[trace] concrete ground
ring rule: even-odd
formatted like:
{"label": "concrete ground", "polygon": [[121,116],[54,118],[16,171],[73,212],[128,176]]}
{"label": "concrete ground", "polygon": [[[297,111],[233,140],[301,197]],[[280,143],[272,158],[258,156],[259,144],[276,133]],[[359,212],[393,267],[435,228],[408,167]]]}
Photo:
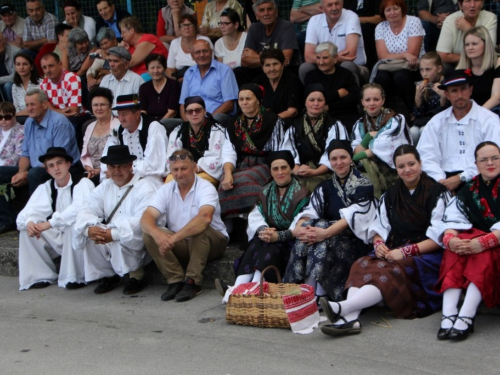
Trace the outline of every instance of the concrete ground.
{"label": "concrete ground", "polygon": [[318,330],[308,335],[298,335],[284,329],[263,329],[230,325],[225,322],[225,311],[215,290],[207,290],[191,301],[183,303],[163,302],[159,298],[166,286],[151,285],[137,296],[123,296],[120,287],[106,295],[97,296],[93,292],[94,284],[79,290],[69,291],[53,286],[42,290],[18,291],[17,277],[0,276],[0,374],[234,374],[500,374],[500,315],[488,313],[478,316],[476,330],[466,341],[457,343],[439,342],[436,337],[441,315],[435,314],[424,319],[396,320],[386,309],[374,308],[362,315],[363,332],[357,336],[333,338],[324,335]]}

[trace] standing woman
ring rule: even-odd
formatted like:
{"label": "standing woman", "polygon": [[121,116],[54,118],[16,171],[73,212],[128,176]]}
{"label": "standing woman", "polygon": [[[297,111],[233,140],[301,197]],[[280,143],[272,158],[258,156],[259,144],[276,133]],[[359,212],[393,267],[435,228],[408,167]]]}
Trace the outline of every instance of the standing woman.
{"label": "standing woman", "polygon": [[239,20],[243,18],[243,8],[237,0],[214,0],[207,3],[205,7],[201,25],[200,30],[201,34],[209,37],[215,40],[221,37],[222,33],[221,32],[220,23],[222,14],[225,10],[230,9],[236,11],[239,16]]}
{"label": "standing woman", "polygon": [[362,309],[384,302],[397,318],[407,318],[424,317],[440,309],[442,296],[435,292],[433,287],[438,277],[442,253],[438,239],[441,220],[450,195],[445,187],[422,172],[420,156],[413,145],[402,145],[394,152],[394,161],[400,179],[381,198],[376,219],[370,226],[368,235],[375,248],[370,254],[359,259],[352,266],[345,287],[347,291],[347,300],[340,302],[329,302],[322,300],[321,304],[332,324],[322,327],[323,333],[334,336],[361,332],[361,324],[358,319]]}
{"label": "standing woman", "polygon": [[[465,340],[474,330],[474,323],[478,305],[483,300],[488,309],[500,305],[500,205],[498,201],[500,174],[500,149],[498,145],[489,141],[479,143],[475,150],[476,165],[480,173],[464,186],[447,206],[443,219],[442,231],[445,233],[442,239],[445,249],[436,290],[443,293],[443,308],[441,326],[438,332],[438,339]],[[463,290],[465,290],[465,298],[459,311],[458,304]]]}
{"label": "standing woman", "polygon": [[495,48],[487,29],[483,26],[470,28],[464,35],[464,43],[457,69],[467,69],[471,71],[473,89],[471,97],[477,104],[491,110],[496,109],[495,113],[500,113],[500,108],[495,108],[500,105],[500,59],[496,53]]}
{"label": "standing woman", "polygon": [[233,217],[250,213],[264,185],[270,180],[271,176],[266,161],[269,152],[280,150],[283,137],[283,121],[273,112],[261,106],[263,95],[262,88],[255,84],[245,84],[239,90],[238,101],[241,111],[236,121],[227,127],[227,139],[224,143],[222,154],[223,176],[219,189],[219,195],[221,206],[221,216],[224,218],[229,216]]}
{"label": "standing woman", "polygon": [[39,88],[42,80],[39,75],[34,63],[34,61],[30,54],[20,51],[14,58],[14,68],[15,70],[12,89],[13,102],[16,110],[16,116],[23,118],[21,123],[23,124],[28,115],[26,108],[25,100],[26,92],[32,89]]}
{"label": "standing woman", "polygon": [[386,59],[402,59],[406,60],[410,69],[403,68],[395,71],[378,70],[375,78],[375,82],[379,83],[390,96],[390,100],[396,95],[400,97],[404,103],[409,114],[412,113],[415,95],[415,86],[414,82],[419,80],[418,66],[419,58],[425,54],[423,42],[423,38],[425,34],[421,21],[418,17],[407,15],[407,6],[405,0],[382,0],[380,7],[381,10],[380,15],[383,20],[375,29],[375,35],[377,55],[379,60]]}
{"label": "standing woman", "polygon": [[291,151],[294,158],[294,162],[293,173],[297,180],[311,192],[314,190],[319,183],[327,179],[331,178],[331,165],[326,150],[326,148],[333,139],[348,140],[349,138],[347,131],[343,124],[339,121],[335,119],[325,110],[326,104],[326,100],[323,85],[319,84],[311,84],[306,87],[305,112],[295,120],[285,134],[282,149]]}
{"label": "standing woman", "polygon": [[224,10],[221,14],[219,24],[222,35],[222,37],[215,42],[214,53],[217,60],[227,65],[233,69],[237,67],[241,66],[241,57],[245,44],[247,34],[244,30],[239,14],[233,9],[229,8]]}
{"label": "standing woman", "polygon": [[374,185],[375,195],[378,199],[397,179],[397,175],[393,159],[394,150],[402,144],[411,144],[412,140],[404,116],[397,114],[392,110],[384,107],[385,95],[383,88],[377,84],[366,84],[361,91],[362,98],[361,103],[366,114],[354,124],[352,146],[354,150],[353,160],[360,163],[369,179]]}
{"label": "standing woman", "polygon": [[283,282],[294,283],[304,282],[314,287],[317,297],[325,296],[335,300],[341,300],[350,268],[354,261],[369,251],[365,243],[368,243],[367,230],[375,218],[376,211],[373,193],[373,184],[352,166],[352,149],[349,141],[343,140],[334,140],[327,146],[327,151],[334,174],[331,178],[320,183],[312,194],[309,205],[295,217],[294,224],[296,241],[291,253]]}

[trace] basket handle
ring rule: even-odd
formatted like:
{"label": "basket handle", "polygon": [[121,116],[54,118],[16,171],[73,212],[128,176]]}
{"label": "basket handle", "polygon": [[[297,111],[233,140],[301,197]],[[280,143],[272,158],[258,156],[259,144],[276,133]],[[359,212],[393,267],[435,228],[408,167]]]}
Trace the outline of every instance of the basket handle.
{"label": "basket handle", "polygon": [[272,265],[267,267],[261,272],[260,283],[260,296],[263,296],[263,289],[264,275],[268,270],[272,269],[275,271],[277,278],[279,284],[282,283],[281,276],[278,268]]}

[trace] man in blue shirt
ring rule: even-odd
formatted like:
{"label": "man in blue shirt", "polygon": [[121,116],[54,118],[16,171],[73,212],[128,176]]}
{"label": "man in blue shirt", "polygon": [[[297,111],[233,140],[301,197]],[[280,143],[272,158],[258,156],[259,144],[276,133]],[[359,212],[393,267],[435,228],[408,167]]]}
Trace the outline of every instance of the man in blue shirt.
{"label": "man in blue shirt", "polygon": [[[63,115],[48,109],[49,105],[47,94],[39,89],[32,89],[27,92],[25,100],[29,117],[25,123],[25,135],[18,167],[0,167],[0,184],[10,183],[14,188],[29,185],[30,196],[38,186],[51,178],[38,158],[45,154],[49,147],[63,147],[72,158],[73,162],[71,168],[73,173],[84,173],[80,160],[80,153],[76,141],[74,128],[67,118]],[[0,234],[15,229],[15,213],[11,198],[6,200],[5,195],[0,195]]]}
{"label": "man in blue shirt", "polygon": [[118,41],[122,40],[120,31],[119,26],[119,22],[124,18],[132,16],[126,11],[118,9],[116,8],[113,0],[96,0],[95,3],[100,17],[97,17],[96,22],[96,33],[103,27],[109,27],[114,31]]}

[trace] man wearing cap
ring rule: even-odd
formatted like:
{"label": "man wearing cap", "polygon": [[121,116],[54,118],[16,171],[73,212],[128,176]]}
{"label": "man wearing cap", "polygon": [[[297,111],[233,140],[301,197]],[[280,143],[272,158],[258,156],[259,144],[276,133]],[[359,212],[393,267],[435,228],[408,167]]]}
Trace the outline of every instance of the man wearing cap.
{"label": "man wearing cap", "polygon": [[15,10],[14,6],[8,3],[4,3],[0,8],[0,15],[1,19],[0,24],[0,31],[7,42],[19,48],[22,48],[22,36],[24,28],[25,23],[25,19],[18,16]]}
{"label": "man wearing cap", "polygon": [[[126,145],[132,155],[137,157],[133,164],[133,170],[134,174],[150,180],[157,188],[161,186],[166,175],[167,148],[168,140],[166,133],[165,127],[158,122],[153,120],[148,116],[141,113],[139,96],[135,94],[117,96],[116,106],[111,109],[117,111],[120,124],[118,128],[113,129],[113,136],[109,137],[106,144],[102,155],[106,157],[108,148],[113,145]],[[107,169],[104,164],[101,169],[101,179],[106,177]]]}
{"label": "man wearing cap", "polygon": [[[141,225],[144,232],[144,241],[149,252],[159,269],[167,280],[169,285],[166,292],[160,297],[165,301],[176,299],[179,302],[190,300],[202,291],[203,271],[208,261],[222,257],[226,248],[228,235],[220,216],[221,209],[217,192],[213,185],[195,175],[195,164],[192,153],[182,148],[174,152],[170,157],[170,170],[175,180],[164,185],[160,188],[144,213],[141,220]],[[157,222],[166,215],[166,226]]]}
{"label": "man wearing cap", "polygon": [[[117,99],[119,96],[138,93],[140,85],[145,82],[141,76],[129,70],[129,66],[131,59],[131,55],[128,50],[121,46],[118,46],[108,49],[108,60],[111,72],[111,73],[102,78],[102,80],[99,86],[110,89],[114,95],[113,107],[115,107]],[[113,114],[116,116],[117,112],[113,110]]]}
{"label": "man wearing cap", "polygon": [[[93,184],[89,179],[69,173],[73,159],[63,147],[50,147],[45,154],[40,156],[39,160],[45,167],[52,179],[39,186],[30,198],[24,209],[20,212],[17,218],[17,226],[20,231],[19,238],[19,274],[20,290],[46,287],[58,281],[58,286],[69,289],[75,289],[85,286],[83,251],[73,251],[72,244],[73,229],[77,213],[87,204],[87,200],[94,188]],[[53,260],[57,256],[61,256],[60,270],[58,275]]]}
{"label": "man wearing cap", "polygon": [[473,88],[470,82],[471,74],[469,70],[455,70],[445,75],[445,79],[438,89],[444,90],[446,98],[451,102],[451,107],[437,114],[428,122],[423,131],[417,147],[421,157],[423,170],[431,177],[445,185],[451,191],[456,191],[459,186],[468,181],[478,174],[475,162],[474,150],[477,145],[484,141],[491,141],[500,144],[500,121],[498,116],[489,110],[482,107],[470,99]]}
{"label": "man wearing cap", "polygon": [[45,11],[44,5],[41,0],[26,0],[26,8],[28,16],[25,21],[23,33],[23,47],[29,51],[35,57],[37,53],[44,44],[58,42],[55,33],[55,27],[58,22],[57,18],[52,14]]}
{"label": "man wearing cap", "polygon": [[120,277],[129,274],[129,279],[123,291],[127,295],[139,293],[147,284],[144,275],[143,267],[149,260],[144,246],[140,224],[141,216],[154,196],[156,189],[149,181],[133,173],[133,162],[137,157],[130,154],[128,147],[124,146],[110,146],[107,156],[101,157],[101,163],[106,164],[111,178],[105,180],[93,191],[84,208],[78,213],[75,226],[73,241],[74,249],[84,249],[85,275],[86,282],[100,280],[99,284],[94,291],[97,295],[109,292],[121,281]]}

